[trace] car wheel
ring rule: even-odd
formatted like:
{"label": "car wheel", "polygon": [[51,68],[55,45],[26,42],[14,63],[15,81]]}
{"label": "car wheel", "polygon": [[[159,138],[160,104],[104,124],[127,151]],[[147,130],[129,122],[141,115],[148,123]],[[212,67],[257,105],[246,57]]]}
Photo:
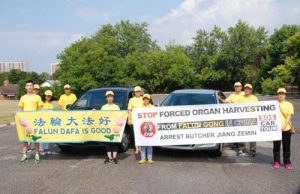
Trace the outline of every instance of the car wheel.
{"label": "car wheel", "polygon": [[221,144],[220,143],[218,149],[213,152],[213,155],[216,157],[221,157],[222,155],[223,149],[223,145]]}
{"label": "car wheel", "polygon": [[119,148],[120,152],[125,152],[129,149],[130,143],[130,136],[127,130],[125,130],[122,137],[121,143]]}
{"label": "car wheel", "polygon": [[70,152],[72,150],[72,146],[66,145],[58,145],[59,149],[63,152]]}

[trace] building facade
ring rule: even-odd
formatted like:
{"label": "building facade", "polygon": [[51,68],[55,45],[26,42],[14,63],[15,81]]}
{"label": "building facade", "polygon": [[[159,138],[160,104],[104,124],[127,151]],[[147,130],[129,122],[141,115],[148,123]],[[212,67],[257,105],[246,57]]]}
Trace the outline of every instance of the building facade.
{"label": "building facade", "polygon": [[59,63],[52,63],[50,64],[51,70],[51,75],[53,75],[59,67]]}
{"label": "building facade", "polygon": [[17,69],[21,71],[27,71],[26,66],[27,66],[25,62],[23,61],[17,61],[15,62],[0,62],[0,73],[7,72],[8,72],[13,69]]}

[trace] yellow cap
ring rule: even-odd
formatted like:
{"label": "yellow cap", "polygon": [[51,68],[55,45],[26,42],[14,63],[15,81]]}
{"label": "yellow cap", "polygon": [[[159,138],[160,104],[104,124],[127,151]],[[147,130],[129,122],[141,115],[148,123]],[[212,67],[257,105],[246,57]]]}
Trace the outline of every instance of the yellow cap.
{"label": "yellow cap", "polygon": [[65,86],[64,84],[64,89],[70,89],[72,87],[68,84],[66,84]]}
{"label": "yellow cap", "polygon": [[249,84],[246,84],[245,83],[244,88],[248,88],[252,89],[253,88],[251,84],[247,83]]}
{"label": "yellow cap", "polygon": [[44,94],[47,96],[53,96],[53,94],[51,90],[46,90]]}
{"label": "yellow cap", "polygon": [[142,90],[140,86],[136,86],[134,89],[135,92],[139,91],[143,91]]}
{"label": "yellow cap", "polygon": [[114,92],[112,91],[107,91],[105,95],[106,96],[110,95],[114,96]]}
{"label": "yellow cap", "polygon": [[40,86],[38,84],[34,84],[34,89],[40,89]]}
{"label": "yellow cap", "polygon": [[234,85],[234,87],[241,87],[242,86],[241,82],[235,82]]}
{"label": "yellow cap", "polygon": [[144,94],[142,98],[144,99],[145,98],[151,99],[151,98],[150,94]]}
{"label": "yellow cap", "polygon": [[287,94],[287,92],[285,88],[279,88],[277,91],[277,95],[279,93],[283,93]]}

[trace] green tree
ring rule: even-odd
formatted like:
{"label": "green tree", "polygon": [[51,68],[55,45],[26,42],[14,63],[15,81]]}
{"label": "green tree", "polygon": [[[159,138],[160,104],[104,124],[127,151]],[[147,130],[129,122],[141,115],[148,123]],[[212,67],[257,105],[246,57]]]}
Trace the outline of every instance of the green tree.
{"label": "green tree", "polygon": [[8,72],[2,72],[4,73],[0,73],[0,86],[3,85],[4,81],[8,79]]}
{"label": "green tree", "polygon": [[63,84],[68,83],[72,85],[77,94],[81,94],[89,88],[114,85],[120,85],[120,83],[127,85],[131,83],[124,82],[123,74],[120,70],[126,61],[126,57],[134,53],[138,53],[142,54],[153,49],[158,49],[156,42],[151,40],[151,37],[147,30],[147,25],[143,23],[131,23],[128,21],[122,21],[114,25],[103,25],[97,33],[88,38],[86,38],[73,44],[62,52],[59,56],[61,63],[60,67],[55,75],[61,82]]}
{"label": "green tree", "polygon": [[10,83],[16,84],[21,80],[25,78],[27,73],[17,69],[13,69],[9,71],[7,77]]}
{"label": "green tree", "polygon": [[261,64],[266,56],[267,48],[267,32],[263,27],[255,28],[251,26],[247,23],[239,20],[236,25],[232,27],[229,27],[227,31],[222,31],[219,27],[214,27],[212,31],[208,32],[204,30],[199,30],[192,45],[187,48],[187,52],[192,61],[191,63],[194,68],[196,75],[195,74],[196,79],[194,83],[199,86],[222,89],[232,89],[232,83],[236,81],[249,82],[256,84],[256,80],[258,79],[258,73],[260,72]]}
{"label": "green tree", "polygon": [[269,53],[272,60],[271,61],[271,65],[269,68],[269,70],[278,65],[284,63],[286,49],[285,51],[285,44],[286,40],[295,34],[295,33],[300,31],[300,25],[283,25],[281,28],[277,29],[275,29],[274,33],[271,35],[269,39],[270,45]]}
{"label": "green tree", "polygon": [[284,62],[294,79],[294,81],[290,80],[292,81],[289,83],[296,84],[300,87],[300,31],[299,31],[289,38],[287,40],[285,43],[286,58],[285,58]]}
{"label": "green tree", "polygon": [[43,81],[50,80],[51,79],[51,75],[50,74],[46,72],[43,72],[39,75],[41,80]]}

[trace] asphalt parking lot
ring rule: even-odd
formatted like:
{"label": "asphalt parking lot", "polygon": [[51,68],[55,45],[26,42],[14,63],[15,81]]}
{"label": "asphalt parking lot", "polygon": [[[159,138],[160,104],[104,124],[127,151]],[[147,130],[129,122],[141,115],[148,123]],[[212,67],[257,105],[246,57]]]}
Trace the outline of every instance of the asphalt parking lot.
{"label": "asphalt parking lot", "polygon": [[[86,148],[76,148],[68,153],[61,153],[57,146],[52,146],[52,155],[45,156],[40,164],[36,164],[31,160],[24,164],[18,164],[21,147],[17,140],[15,127],[0,128],[0,135],[1,139],[0,150],[0,193],[106,193],[265,193],[300,193],[300,99],[290,99],[294,105],[296,114],[293,120],[296,127],[299,131],[292,138],[292,161],[294,165],[294,170],[288,171],[282,167],[276,171],[271,165],[273,160],[272,153],[272,142],[258,142],[257,157],[253,158],[245,156],[241,157],[236,156],[234,147],[230,145],[224,146],[224,153],[222,157],[214,157],[210,152],[188,151],[173,151],[156,148],[154,152],[155,164],[137,165],[139,157],[134,154],[132,149],[119,155],[119,164],[103,164],[105,157],[105,148],[92,147]],[[260,97],[260,101],[272,98]]]}

